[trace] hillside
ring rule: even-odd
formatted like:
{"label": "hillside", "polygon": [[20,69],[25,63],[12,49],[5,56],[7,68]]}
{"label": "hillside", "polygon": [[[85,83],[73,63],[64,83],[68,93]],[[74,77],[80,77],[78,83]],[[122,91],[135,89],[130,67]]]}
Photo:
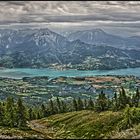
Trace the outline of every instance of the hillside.
{"label": "hillside", "polygon": [[46,135],[48,135],[53,138],[89,138],[101,138],[106,137],[110,135],[112,130],[115,130],[117,124],[121,118],[121,113],[117,112],[109,112],[111,111],[100,113],[96,113],[92,111],[80,111],[76,112],[72,112],[63,114],[59,114],[51,116],[47,118],[44,118],[40,120],[37,120],[31,121],[30,125],[33,130],[36,130],[45,134]]}
{"label": "hillside", "polygon": [[139,132],[140,125],[137,125],[132,128],[119,132],[118,129],[119,122],[122,120],[122,112],[113,112],[109,111],[98,113],[93,112],[95,111],[89,111],[83,110],[85,111],[81,111],[65,113],[49,116],[51,117],[41,119],[39,120],[34,120],[30,122],[30,127],[34,130],[39,132],[50,138],[60,138],[81,139],[79,138],[86,139],[96,139],[101,138],[99,139],[108,138],[106,139],[115,138],[121,138],[125,139],[130,138],[135,138],[139,137],[140,131]]}
{"label": "hillside", "polygon": [[[105,139],[116,138],[129,138],[140,137],[140,111],[139,104],[140,94],[138,88],[135,94],[133,94],[132,98],[128,95],[122,87],[118,96],[116,93],[112,99],[107,98],[104,92],[102,91],[94,102],[91,98],[83,102],[80,98],[78,100],[74,99],[71,103],[69,102],[66,103],[58,98],[54,101],[49,101],[46,106],[42,104],[43,105],[33,108],[28,107],[30,106],[25,106],[20,98],[15,102],[12,97],[6,98],[8,99],[0,104],[1,116],[0,138],[35,138],[66,139],[70,139],[68,138],[77,139],[102,139],[107,138]],[[70,106],[72,108],[70,111]]]}
{"label": "hillside", "polygon": [[[97,69],[116,69],[132,67],[140,67],[140,59],[139,52],[140,54],[139,45],[136,50],[134,45],[131,50],[128,42],[126,46],[124,51],[123,46],[116,48],[109,44],[109,39],[114,42],[115,42],[113,38],[109,36],[107,40],[106,39],[107,35],[105,32],[102,38],[102,30],[97,30],[94,34],[97,32],[99,43],[96,43],[94,36],[89,38],[92,39],[92,44],[84,41],[84,39],[77,38],[77,40],[70,41],[65,37],[50,30],[46,28],[44,29],[25,29],[21,30],[3,29],[0,30],[0,67],[6,67],[10,68],[17,67],[24,68],[22,67],[35,68],[43,68],[49,67],[53,64],[58,65],[64,67],[75,69],[92,69],[90,70]],[[116,45],[121,42],[117,37],[113,37],[117,40]],[[103,38],[108,42],[108,44],[102,44]],[[138,40],[138,37],[130,38],[133,43],[132,39]]]}
{"label": "hillside", "polygon": [[72,41],[78,39],[82,41],[83,42],[88,43],[86,44],[106,45],[108,46],[109,45],[113,46],[117,48],[126,49],[131,49],[129,48],[135,49],[139,49],[140,39],[140,37],[138,36],[127,37],[123,37],[115,35],[114,35],[107,33],[101,29],[90,29],[92,30],[88,30],[78,31],[74,32],[68,35],[68,39]]}
{"label": "hillside", "polygon": [[0,127],[0,139],[45,139],[43,138],[52,139],[105,139],[127,139],[131,138],[132,139],[136,139],[140,138],[140,125],[135,125],[133,126],[135,127],[120,131],[118,131],[119,122],[122,120],[123,113],[121,112],[115,112],[109,111],[98,113],[93,112],[95,111],[90,111],[82,110],[84,111],[71,112],[67,113],[63,113],[50,116],[47,118],[40,119],[38,120],[34,120],[30,121],[28,125],[31,129],[21,130],[17,128]]}
{"label": "hillside", "polygon": [[[30,129],[26,130],[21,130],[17,128],[2,127],[1,125],[0,130],[0,139],[43,139],[44,137],[44,135],[41,135],[43,134],[37,132]],[[47,137],[46,137],[45,138],[49,138]]]}

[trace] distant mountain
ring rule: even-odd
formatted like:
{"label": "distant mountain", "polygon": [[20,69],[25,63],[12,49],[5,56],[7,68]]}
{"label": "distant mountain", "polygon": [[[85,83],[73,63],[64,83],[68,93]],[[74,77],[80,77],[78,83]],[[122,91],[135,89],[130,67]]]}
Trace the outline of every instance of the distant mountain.
{"label": "distant mountain", "polygon": [[[65,56],[65,58],[63,54],[64,60],[63,58],[65,64],[72,63],[72,65],[76,65],[77,66],[73,68],[86,69],[115,69],[131,67],[140,67],[140,54],[139,56],[140,51],[132,50],[124,50],[117,48],[111,47],[111,46],[93,45],[84,43],[79,40],[74,40],[76,41],[72,41],[68,46],[69,50]],[[77,65],[78,64],[80,65]]]}
{"label": "distant mountain", "polygon": [[[0,47],[2,50],[9,51],[9,50],[13,52],[18,51],[24,51],[26,49],[30,50],[31,49],[38,49],[38,51],[42,51],[42,48],[48,49],[50,47],[52,50],[53,48],[53,47],[57,46],[57,49],[63,48],[64,49],[66,45],[67,39],[64,37],[56,33],[51,31],[48,29],[27,29],[25,30],[0,30]],[[32,50],[35,51],[37,50]]]}
{"label": "distant mountain", "polygon": [[115,35],[112,35],[107,33],[100,29],[92,29],[92,30],[76,31],[78,32],[71,33],[68,37],[69,40],[72,41],[79,39],[80,40],[83,42],[90,44],[99,45],[110,45],[114,47],[118,47],[122,49],[131,49],[129,48],[136,49],[140,49],[140,38],[139,36],[131,37],[126,38]]}
{"label": "distant mountain", "polygon": [[[104,45],[99,42],[95,44],[85,43],[84,40],[79,39],[72,41],[70,41],[65,37],[46,28],[44,29],[34,29],[14,30],[6,29],[0,30],[0,66],[3,67],[49,67],[51,64],[66,65],[67,67],[79,69],[114,69],[119,68],[136,67],[140,67],[140,50],[124,50],[107,45]],[[121,44],[119,40],[120,38],[115,36],[106,34],[103,30],[96,29],[92,34],[97,42],[101,39],[107,42],[107,37],[109,42],[113,41],[111,43],[117,42]],[[86,31],[84,38],[88,37],[89,41],[91,41],[90,31]],[[138,40],[136,36],[129,39],[132,40]]]}
{"label": "distant mountain", "polygon": [[126,46],[130,46],[139,48],[140,50],[140,36],[131,36],[133,37],[128,37],[125,42]]}

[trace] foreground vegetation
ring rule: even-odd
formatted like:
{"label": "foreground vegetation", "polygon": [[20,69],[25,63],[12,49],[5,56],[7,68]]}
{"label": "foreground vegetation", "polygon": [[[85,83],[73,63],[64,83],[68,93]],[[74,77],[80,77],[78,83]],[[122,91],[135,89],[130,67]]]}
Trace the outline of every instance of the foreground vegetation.
{"label": "foreground vegetation", "polygon": [[[19,98],[16,102],[12,97],[8,97],[7,100],[0,103],[0,125],[3,127],[9,128],[11,133],[17,130],[19,130],[15,132],[22,134],[22,132],[25,133],[26,130],[30,130],[29,134],[23,134],[30,137],[31,129],[45,137],[52,138],[89,138],[87,139],[96,138],[106,138],[117,137],[116,134],[120,134],[121,132],[131,128],[139,128],[138,126],[140,122],[140,110],[139,105],[140,97],[140,93],[137,88],[136,93],[131,96],[127,95],[123,87],[119,90],[119,94],[115,93],[113,98],[108,98],[103,91],[98,95],[97,99],[92,99],[84,100],[80,98],[71,100],[72,101],[65,102],[57,97],[57,99],[53,101],[51,99],[47,104],[39,106],[34,108],[23,103],[23,101]],[[139,135],[139,131],[135,130]]]}
{"label": "foreground vegetation", "polygon": [[22,129],[7,127],[1,126],[0,129],[0,139],[42,139],[47,138],[49,137],[44,137],[44,135],[35,131],[31,129],[21,130]]}
{"label": "foreground vegetation", "polygon": [[[127,107],[124,111],[113,112],[111,111],[106,111],[98,113],[94,111],[82,110],[84,111],[76,111],[72,112],[53,115],[47,118],[44,118],[39,120],[35,120],[31,121],[30,126],[32,129],[43,133],[44,135],[48,135],[51,138],[56,139],[60,138],[65,139],[71,138],[70,139],[98,139],[110,139],[117,138],[121,139],[121,138],[125,139],[132,138],[138,135],[140,135],[140,124],[138,124],[140,121],[139,117],[137,116],[137,123],[135,122],[136,117],[133,111],[136,109],[137,115],[139,115],[140,115],[140,109],[132,108]],[[129,110],[132,114],[129,116],[127,116]],[[129,125],[131,125],[130,129]]]}
{"label": "foreground vegetation", "polygon": [[[122,117],[119,112],[114,112],[106,111],[108,112],[98,113],[93,111],[89,111],[85,110],[86,111],[77,111],[61,114],[54,115],[47,118],[44,118],[40,120],[36,120],[31,122],[31,124],[37,124],[41,126],[44,126],[43,129],[38,127],[38,131],[40,131],[45,133],[48,135],[49,135],[54,138],[73,138],[71,139],[80,138],[85,138],[89,139],[94,138],[102,138],[108,135],[111,131],[116,129],[117,124],[121,119]],[[36,127],[30,126],[34,129],[36,129]],[[44,127],[46,130],[43,131]],[[49,129],[52,128],[54,129]]]}

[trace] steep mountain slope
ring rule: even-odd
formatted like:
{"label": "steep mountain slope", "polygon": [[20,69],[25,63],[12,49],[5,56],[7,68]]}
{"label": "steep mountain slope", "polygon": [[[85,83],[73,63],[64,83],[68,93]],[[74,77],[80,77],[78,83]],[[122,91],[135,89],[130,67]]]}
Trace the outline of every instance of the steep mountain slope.
{"label": "steep mountain slope", "polygon": [[[59,48],[65,49],[66,44],[67,40],[62,36],[56,33],[51,31],[48,29],[27,29],[23,30],[0,30],[0,48],[4,50],[5,50],[5,52],[9,51],[13,52],[18,51],[25,51],[27,49],[29,50],[33,48],[33,49],[37,48],[40,52],[43,48],[47,47],[53,49],[57,46],[57,49],[61,49]],[[35,49],[34,51],[36,51]]]}
{"label": "steep mountain slope", "polygon": [[83,42],[90,44],[103,45],[110,45],[118,48],[118,47],[122,49],[130,49],[128,48],[139,49],[140,47],[139,48],[140,44],[140,37],[138,36],[126,38],[121,37],[116,35],[112,35],[107,33],[100,29],[92,29],[92,30],[76,31],[78,32],[71,33],[68,37],[69,40],[71,41],[79,39],[80,40]]}
{"label": "steep mountain slope", "polygon": [[[68,47],[68,48],[72,48],[71,49],[65,56],[63,55],[65,61],[63,62],[67,64],[71,62],[72,65],[76,65],[76,68],[82,69],[82,67],[89,69],[111,69],[120,68],[135,67],[135,66],[139,67],[140,65],[140,54],[139,56],[140,51],[132,50],[124,50],[116,48],[109,46],[102,46],[91,45],[84,43],[79,40],[78,40],[71,42]],[[79,66],[77,67],[76,63],[77,64],[80,64],[80,67]]]}
{"label": "steep mountain slope", "polygon": [[[46,28],[47,29],[34,29],[14,30],[6,29],[0,30],[0,66],[5,67],[47,67],[51,64],[57,63],[59,65],[69,65],[68,67],[81,69],[110,69],[119,68],[136,67],[140,67],[140,50],[125,50],[118,48],[113,47],[108,45],[95,45],[84,43],[84,38],[86,38],[87,34],[82,38],[82,42],[80,39],[72,41],[68,41],[68,39]],[[105,42],[110,42],[115,43],[116,41],[120,43],[120,38],[113,36],[107,35],[102,30],[96,29],[94,34],[96,42],[100,43],[101,38]],[[138,40],[136,37],[131,38]],[[90,38],[90,36],[88,41],[92,41]]]}
{"label": "steep mountain slope", "polygon": [[[53,63],[57,60],[59,63],[59,58],[57,57],[57,53],[65,51],[66,49],[67,39],[62,36],[49,30],[50,29],[37,29],[31,30],[33,29],[28,29],[26,30],[17,30],[19,31],[13,30],[1,30],[0,33],[0,50],[1,56],[5,58],[4,60],[5,61],[8,59],[9,62],[11,60],[12,65],[16,66],[15,65],[20,67],[21,66],[25,67],[31,65],[35,62],[36,63],[42,59],[43,55],[45,56],[46,60],[42,60],[45,61],[47,62],[45,63],[49,63],[49,62]],[[20,65],[16,65],[18,61],[22,63]],[[47,54],[44,53],[48,52],[47,53]],[[3,62],[3,61],[1,62],[2,64]],[[6,59],[5,57],[6,55]]]}

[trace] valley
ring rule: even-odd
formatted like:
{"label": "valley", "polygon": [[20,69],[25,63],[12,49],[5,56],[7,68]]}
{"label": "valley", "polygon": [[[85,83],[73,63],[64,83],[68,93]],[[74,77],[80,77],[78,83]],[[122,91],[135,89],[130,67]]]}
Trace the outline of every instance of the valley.
{"label": "valley", "polygon": [[140,135],[139,126],[140,115],[139,104],[140,94],[139,96],[140,80],[140,60],[139,37],[123,38],[106,33],[103,30],[99,29],[81,31],[73,33],[68,36],[64,36],[54,32],[47,28],[41,29],[28,29],[16,30],[10,29],[0,30],[0,113],[0,138],[5,139],[57,139],[61,138],[66,139],[70,138],[77,139],[88,139],[105,138],[109,139],[114,138],[132,138]]}
{"label": "valley", "polygon": [[103,90],[108,97],[112,98],[115,92],[119,92],[119,90],[122,86],[126,90],[128,94],[132,94],[135,93],[136,88],[140,88],[140,78],[135,76],[117,76],[113,75],[103,76],[98,75],[100,76],[77,77],[65,77],[63,76],[54,78],[50,78],[46,76],[28,77],[24,77],[21,79],[4,78],[0,78],[0,95],[1,93],[0,99],[3,100],[10,96],[14,97],[16,100],[19,96],[20,97],[27,103],[25,104],[35,105],[43,103],[46,104],[50,99],[55,100],[57,96],[58,97],[65,101],[69,101],[75,98],[81,97],[83,99],[87,99],[91,98],[96,99],[99,93]]}
{"label": "valley", "polygon": [[92,139],[136,139],[140,138],[140,2],[132,1],[127,2],[119,1],[65,1],[2,1],[0,4],[0,139]]}

